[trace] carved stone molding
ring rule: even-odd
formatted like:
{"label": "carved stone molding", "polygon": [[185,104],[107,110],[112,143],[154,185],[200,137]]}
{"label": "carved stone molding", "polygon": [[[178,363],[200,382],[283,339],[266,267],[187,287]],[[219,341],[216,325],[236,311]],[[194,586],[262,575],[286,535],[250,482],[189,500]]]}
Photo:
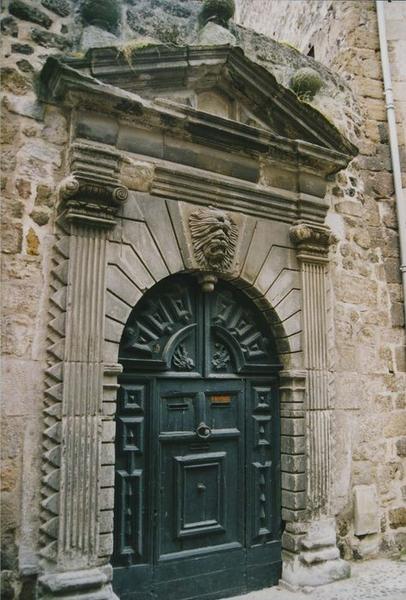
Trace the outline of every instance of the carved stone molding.
{"label": "carved stone molding", "polygon": [[327,262],[330,244],[334,243],[335,239],[328,226],[312,223],[300,222],[293,225],[290,229],[290,238],[292,242],[297,248],[297,258],[302,261],[319,262]]}
{"label": "carved stone molding", "polygon": [[199,266],[204,269],[209,271],[222,272],[230,268],[234,258],[238,237],[238,228],[231,216],[226,212],[209,206],[206,208],[200,208],[190,214],[189,219],[189,224],[195,259]]}
{"label": "carved stone molding", "polygon": [[67,221],[92,224],[101,227],[108,227],[116,225],[116,217],[123,203],[128,198],[128,189],[119,183],[119,175],[120,155],[115,152],[89,145],[75,143],[72,149],[71,158],[71,172],[61,183],[59,187],[59,196],[60,200],[58,208],[60,216]]}

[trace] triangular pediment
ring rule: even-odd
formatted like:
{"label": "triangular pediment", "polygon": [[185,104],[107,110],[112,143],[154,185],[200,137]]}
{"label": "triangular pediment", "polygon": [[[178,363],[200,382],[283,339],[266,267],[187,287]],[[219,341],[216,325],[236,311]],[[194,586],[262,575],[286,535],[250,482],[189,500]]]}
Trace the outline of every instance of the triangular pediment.
{"label": "triangular pediment", "polygon": [[[205,47],[195,46],[183,47],[149,46],[123,49],[117,48],[96,48],[89,50],[83,58],[67,58],[59,61],[59,66],[83,76],[82,83],[94,86],[98,83],[145,100],[149,105],[166,106],[189,117],[204,120],[206,115],[211,125],[226,121],[251,129],[254,137],[256,130],[292,140],[299,140],[347,155],[356,155],[356,149],[338,130],[330,121],[308,103],[301,102],[291,90],[281,85],[270,72],[247,58],[240,49],[227,46]],[[43,80],[48,78],[53,67],[44,68]]]}

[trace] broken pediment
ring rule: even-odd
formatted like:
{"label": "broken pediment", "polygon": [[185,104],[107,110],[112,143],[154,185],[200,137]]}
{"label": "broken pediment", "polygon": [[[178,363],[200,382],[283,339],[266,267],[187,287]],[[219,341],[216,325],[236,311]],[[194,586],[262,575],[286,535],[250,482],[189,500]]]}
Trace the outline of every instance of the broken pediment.
{"label": "broken pediment", "polygon": [[90,49],[83,58],[48,59],[43,71],[44,97],[57,99],[63,94],[64,80],[72,82],[68,87],[97,90],[98,95],[124,92],[128,102],[122,104],[130,109],[131,97],[135,103],[141,101],[144,107],[152,109],[156,106],[165,106],[184,119],[205,121],[205,115],[211,115],[218,123],[225,120],[251,128],[251,136],[261,137],[258,130],[291,140],[298,140],[352,156],[356,154],[356,149],[327,118],[307,103],[301,102],[291,90],[279,84],[270,72],[248,59],[240,49],[227,46],[207,47],[192,46],[188,47],[149,46],[127,50],[114,47]]}

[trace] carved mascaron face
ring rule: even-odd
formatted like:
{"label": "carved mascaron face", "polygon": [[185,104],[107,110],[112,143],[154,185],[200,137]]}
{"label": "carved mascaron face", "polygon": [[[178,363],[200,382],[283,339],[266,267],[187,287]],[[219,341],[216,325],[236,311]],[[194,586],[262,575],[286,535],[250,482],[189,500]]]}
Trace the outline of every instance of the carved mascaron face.
{"label": "carved mascaron face", "polygon": [[229,268],[233,260],[238,234],[238,230],[236,225],[229,215],[225,212],[211,207],[196,210],[189,216],[189,223],[196,261],[203,267],[219,271]]}

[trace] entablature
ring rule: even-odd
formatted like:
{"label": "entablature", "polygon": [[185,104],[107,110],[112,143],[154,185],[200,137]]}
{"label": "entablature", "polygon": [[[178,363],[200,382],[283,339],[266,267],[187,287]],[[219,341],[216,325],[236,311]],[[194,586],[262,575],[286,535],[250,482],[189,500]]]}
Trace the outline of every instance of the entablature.
{"label": "entablature", "polygon": [[[327,179],[346,166],[356,152],[355,147],[322,115],[311,106],[298,100],[293,92],[277,83],[272,74],[246,58],[240,49],[220,46],[175,48],[159,47],[140,49],[127,60],[118,48],[92,49],[81,59],[63,59],[49,58],[42,72],[43,99],[71,108],[73,140],[87,146],[90,153],[92,147],[147,161],[153,165],[154,174],[149,191],[153,194],[204,204],[214,204],[230,209],[290,223],[302,218],[323,222],[328,207],[324,199]],[[185,102],[186,93],[215,94],[212,109],[209,96],[200,104],[207,110],[199,110],[199,100]],[[238,104],[240,108],[226,113],[227,99]],[[252,115],[248,123],[240,120],[243,110]]]}

